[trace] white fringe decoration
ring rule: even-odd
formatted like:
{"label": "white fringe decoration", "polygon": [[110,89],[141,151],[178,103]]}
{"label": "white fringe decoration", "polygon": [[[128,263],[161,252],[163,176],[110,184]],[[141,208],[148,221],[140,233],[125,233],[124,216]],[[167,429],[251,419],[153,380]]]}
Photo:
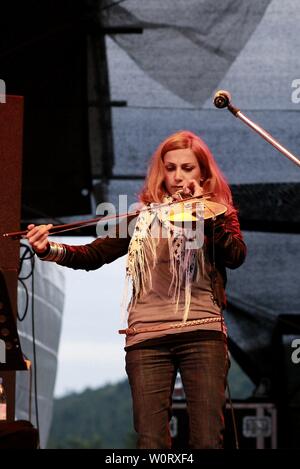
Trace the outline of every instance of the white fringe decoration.
{"label": "white fringe decoration", "polygon": [[[180,228],[169,222],[170,207],[157,208],[155,204],[151,204],[148,210],[141,212],[138,217],[133,235],[129,244],[126,271],[126,281],[122,304],[123,320],[126,316],[126,306],[130,281],[132,285],[132,297],[127,309],[127,314],[136,304],[137,300],[152,288],[152,277],[151,273],[157,262],[157,248],[161,235],[167,236],[170,261],[169,266],[171,281],[168,294],[175,305],[175,310],[178,314],[181,289],[184,289],[184,306],[182,322],[187,322],[191,299],[192,282],[199,280],[204,271],[203,241],[204,237],[203,230],[204,224],[200,222],[200,230],[195,231],[191,228]],[[197,207],[198,216],[203,217],[203,207]],[[170,197],[164,199],[163,203],[172,202]]]}

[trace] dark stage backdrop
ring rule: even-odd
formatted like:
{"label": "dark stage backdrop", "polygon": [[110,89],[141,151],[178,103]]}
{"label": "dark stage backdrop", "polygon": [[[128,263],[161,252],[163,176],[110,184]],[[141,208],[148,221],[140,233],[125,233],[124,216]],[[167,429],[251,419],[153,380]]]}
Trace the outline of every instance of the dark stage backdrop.
{"label": "dark stage backdrop", "polygon": [[41,2],[33,1],[19,2],[13,1],[1,5],[0,28],[0,78],[6,82],[6,93],[24,96],[24,138],[22,198],[23,206],[22,214],[26,219],[90,213],[90,168],[88,138],[86,72],[86,39],[84,2],[79,0],[56,2],[45,1]]}

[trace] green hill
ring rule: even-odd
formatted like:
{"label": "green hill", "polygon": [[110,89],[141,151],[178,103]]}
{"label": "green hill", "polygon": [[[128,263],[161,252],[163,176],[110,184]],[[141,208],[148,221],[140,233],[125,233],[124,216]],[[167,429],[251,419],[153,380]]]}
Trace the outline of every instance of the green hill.
{"label": "green hill", "polygon": [[130,390],[127,379],[114,385],[110,384],[96,390],[92,390],[88,389],[79,394],[70,394],[54,401],[53,418],[48,443],[48,448],[135,448],[135,434],[132,422],[132,411]]}

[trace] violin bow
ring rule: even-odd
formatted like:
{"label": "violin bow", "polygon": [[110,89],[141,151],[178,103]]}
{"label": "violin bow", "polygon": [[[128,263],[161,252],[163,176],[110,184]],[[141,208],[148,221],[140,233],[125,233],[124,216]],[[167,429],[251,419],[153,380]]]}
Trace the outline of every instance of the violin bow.
{"label": "violin bow", "polygon": [[[81,228],[95,225],[99,222],[105,222],[119,219],[127,217],[136,216],[143,212],[157,210],[167,207],[171,207],[180,203],[185,203],[197,199],[203,201],[208,198],[210,193],[207,193],[200,196],[194,196],[183,198],[179,200],[175,200],[170,202],[159,204],[141,209],[138,209],[132,212],[123,213],[118,215],[105,215],[83,221],[71,223],[66,224],[56,225],[49,229],[49,235],[53,235]],[[2,234],[2,237],[9,238],[13,240],[21,239],[26,237],[28,230],[24,230],[22,231],[10,232]]]}

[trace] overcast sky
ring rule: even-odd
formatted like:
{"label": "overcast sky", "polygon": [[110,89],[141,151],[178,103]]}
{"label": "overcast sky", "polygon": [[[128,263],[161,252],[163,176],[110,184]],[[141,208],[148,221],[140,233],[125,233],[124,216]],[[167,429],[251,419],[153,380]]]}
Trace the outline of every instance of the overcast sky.
{"label": "overcast sky", "polygon": [[[124,348],[124,335],[119,335],[117,330],[124,327],[121,315],[121,305],[125,276],[125,267],[126,255],[114,262],[95,271],[87,272],[86,271],[63,268],[66,280],[65,305],[58,361],[58,370],[55,391],[55,396],[59,397],[71,391],[81,391],[88,387],[95,388],[110,382],[116,382],[126,377],[124,366],[125,355]],[[85,244],[93,240],[91,238],[66,237],[58,239],[63,243],[72,244]]]}

